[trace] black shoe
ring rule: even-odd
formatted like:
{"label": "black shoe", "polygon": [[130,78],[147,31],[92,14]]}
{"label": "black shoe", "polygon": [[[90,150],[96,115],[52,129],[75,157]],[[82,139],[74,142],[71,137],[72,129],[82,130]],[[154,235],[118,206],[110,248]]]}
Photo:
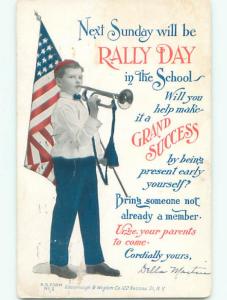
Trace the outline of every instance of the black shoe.
{"label": "black shoe", "polygon": [[104,263],[99,263],[101,264],[93,265],[87,265],[86,268],[86,272],[89,274],[98,274],[108,276],[113,276],[117,277],[120,276],[120,271],[112,268],[108,266],[108,265]]}
{"label": "black shoe", "polygon": [[77,274],[68,267],[67,265],[65,266],[50,265],[50,270],[51,274],[54,274],[60,277],[69,278],[67,279],[72,279],[77,277]]}

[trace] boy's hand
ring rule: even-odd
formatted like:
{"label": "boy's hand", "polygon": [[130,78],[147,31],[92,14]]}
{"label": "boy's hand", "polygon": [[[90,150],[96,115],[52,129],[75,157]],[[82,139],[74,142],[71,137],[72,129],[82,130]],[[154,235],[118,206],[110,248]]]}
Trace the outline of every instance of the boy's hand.
{"label": "boy's hand", "polygon": [[101,158],[99,161],[99,163],[105,166],[107,165],[107,159],[105,158]]}
{"label": "boy's hand", "polygon": [[100,98],[99,100],[97,95],[93,95],[87,100],[89,101],[87,101],[90,113],[90,116],[93,118],[97,118],[99,107],[98,109],[98,105],[100,102]]}

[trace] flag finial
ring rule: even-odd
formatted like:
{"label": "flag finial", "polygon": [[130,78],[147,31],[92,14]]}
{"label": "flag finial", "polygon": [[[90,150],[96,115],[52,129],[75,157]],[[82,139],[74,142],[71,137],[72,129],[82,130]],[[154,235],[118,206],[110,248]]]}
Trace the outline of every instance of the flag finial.
{"label": "flag finial", "polygon": [[41,21],[41,17],[35,10],[34,13],[38,21]]}

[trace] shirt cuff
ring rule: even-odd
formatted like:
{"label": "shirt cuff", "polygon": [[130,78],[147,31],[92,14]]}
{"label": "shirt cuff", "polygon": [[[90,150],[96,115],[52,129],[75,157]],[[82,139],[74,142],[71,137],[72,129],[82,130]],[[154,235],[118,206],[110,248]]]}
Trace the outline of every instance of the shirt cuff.
{"label": "shirt cuff", "polygon": [[102,124],[98,119],[95,119],[89,116],[86,122],[84,127],[87,133],[92,136],[96,133]]}

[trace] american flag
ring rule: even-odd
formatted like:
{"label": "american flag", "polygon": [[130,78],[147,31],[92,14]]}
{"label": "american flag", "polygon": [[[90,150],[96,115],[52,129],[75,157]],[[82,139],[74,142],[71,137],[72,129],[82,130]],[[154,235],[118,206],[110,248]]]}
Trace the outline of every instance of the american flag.
{"label": "american flag", "polygon": [[55,181],[50,152],[54,144],[53,133],[53,129],[51,123],[51,114],[56,103],[59,98],[59,89],[54,78],[54,69],[56,65],[61,59],[40,17],[36,15],[40,23],[40,29],[36,64],[36,68],[33,89],[31,109],[29,128],[28,134],[27,147],[25,162],[25,167],[42,175],[54,183]]}

